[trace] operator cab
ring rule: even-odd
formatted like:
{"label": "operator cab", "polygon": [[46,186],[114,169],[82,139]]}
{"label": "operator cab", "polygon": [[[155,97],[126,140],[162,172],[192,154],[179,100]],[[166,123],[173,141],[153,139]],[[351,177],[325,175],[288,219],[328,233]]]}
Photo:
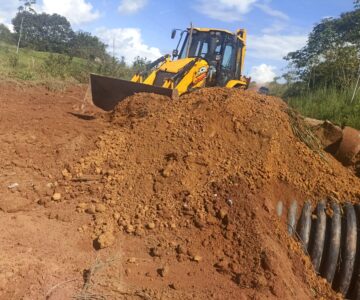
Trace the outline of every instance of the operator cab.
{"label": "operator cab", "polygon": [[[224,86],[231,80],[237,80],[241,78],[243,50],[245,49],[245,44],[239,32],[236,34],[223,30],[217,30],[193,28],[189,28],[189,29],[182,31],[177,49],[173,51],[173,56],[179,59],[190,58],[201,58],[207,61],[209,65],[208,82],[208,86]],[[179,53],[178,50],[183,39],[183,42]],[[176,32],[173,31],[172,36],[174,38]]]}

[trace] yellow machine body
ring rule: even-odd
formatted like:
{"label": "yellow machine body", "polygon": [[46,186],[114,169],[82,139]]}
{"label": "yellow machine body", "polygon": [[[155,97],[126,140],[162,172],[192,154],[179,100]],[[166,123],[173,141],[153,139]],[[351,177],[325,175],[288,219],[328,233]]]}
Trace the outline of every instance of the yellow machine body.
{"label": "yellow machine body", "polygon": [[148,72],[135,74],[130,81],[107,77],[91,74],[91,84],[93,103],[97,106],[105,110],[112,110],[116,104],[127,97],[139,92],[145,92],[161,94],[171,97],[176,97],[181,95],[203,87],[214,86],[223,86],[229,88],[239,88],[246,89],[250,82],[250,78],[247,78],[242,75],[246,50],[246,31],[241,29],[234,33],[224,30],[205,28],[196,28],[192,27],[182,32],[178,46],[179,46],[184,33],[187,33],[182,45],[180,54],[175,49],[172,58],[168,55],[164,56],[150,65]]}

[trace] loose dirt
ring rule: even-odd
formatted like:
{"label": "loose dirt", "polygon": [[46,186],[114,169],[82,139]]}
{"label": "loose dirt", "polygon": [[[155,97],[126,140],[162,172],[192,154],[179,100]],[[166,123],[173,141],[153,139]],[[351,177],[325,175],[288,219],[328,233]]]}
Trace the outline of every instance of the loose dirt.
{"label": "loose dirt", "polygon": [[328,285],[313,272],[310,261],[303,255],[299,245],[287,236],[285,220],[277,219],[275,209],[277,201],[282,200],[286,207],[294,198],[301,202],[309,199],[314,203],[323,198],[360,201],[359,178],[326,153],[320,153],[309,148],[293,132],[294,120],[289,117],[287,106],[279,99],[239,90],[205,89],[184,96],[178,101],[155,95],[139,94],[125,100],[110,115],[91,110],[85,114],[80,110],[85,91],[84,87],[73,87],[63,93],[51,93],[42,88],[32,88],[3,84],[0,88],[1,152],[0,161],[3,166],[0,176],[0,222],[3,229],[0,246],[2,256],[0,260],[0,299],[147,299],[337,299]]}

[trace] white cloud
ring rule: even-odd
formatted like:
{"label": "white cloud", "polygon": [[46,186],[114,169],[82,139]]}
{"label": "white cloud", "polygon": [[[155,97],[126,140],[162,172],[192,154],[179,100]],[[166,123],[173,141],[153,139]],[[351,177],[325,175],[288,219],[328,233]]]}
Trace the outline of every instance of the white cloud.
{"label": "white cloud", "polygon": [[147,0],[122,0],[118,8],[118,11],[123,14],[132,14],[137,12],[147,5]]}
{"label": "white cloud", "polygon": [[257,7],[262,10],[262,11],[270,16],[281,19],[285,20],[289,20],[289,17],[284,13],[278,10],[276,10],[272,8],[267,4],[263,3],[257,3],[256,6]]}
{"label": "white cloud", "polygon": [[261,10],[265,13],[273,17],[285,20],[288,20],[289,18],[286,14],[280,11],[276,10],[272,8],[266,3],[265,3],[260,0],[197,0],[195,5],[195,9],[200,13],[205,15],[211,18],[227,22],[239,21],[243,19],[243,16],[250,12],[253,8],[257,8]]}
{"label": "white cloud", "polygon": [[[10,32],[14,33],[15,32],[14,27],[11,23],[2,23],[6,26],[10,31]],[[0,19],[0,24],[1,22],[2,24],[1,20]]]}
{"label": "white cloud", "polygon": [[235,21],[241,20],[243,15],[247,14],[252,8],[252,5],[258,1],[256,0],[198,0],[195,7],[197,11],[213,19],[230,22]]}
{"label": "white cloud", "polygon": [[275,67],[270,65],[264,64],[262,64],[258,66],[253,66],[251,69],[250,75],[253,81],[255,81],[257,83],[267,83],[273,81],[273,80],[276,76],[276,74],[274,70],[277,68]]}
{"label": "white cloud", "polygon": [[120,57],[124,56],[127,63],[130,65],[137,56],[145,57],[149,60],[154,60],[160,57],[161,53],[159,49],[154,47],[150,47],[143,42],[140,29],[136,28],[116,28],[110,29],[102,27],[95,30],[95,34],[105,43],[109,46],[109,50],[113,51],[112,50],[113,44],[114,44],[115,55],[120,58]]}
{"label": "white cloud", "polygon": [[[56,13],[60,15],[64,16],[73,24],[79,24],[83,23],[90,22],[100,17],[100,13],[94,10],[92,4],[84,0],[43,0],[34,7],[37,12],[43,12],[51,14]],[[0,22],[9,24],[11,20],[17,13],[17,9],[20,4],[18,0],[0,0]]]}
{"label": "white cloud", "polygon": [[78,24],[90,22],[100,17],[100,13],[98,11],[94,11],[92,4],[84,0],[43,0],[43,4],[41,8],[42,11],[51,14],[55,13],[64,16],[73,24]]}
{"label": "white cloud", "polygon": [[248,49],[247,54],[252,57],[266,60],[268,59],[281,61],[289,52],[297,50],[305,46],[307,39],[307,35],[276,35],[265,34],[261,35],[249,35],[247,41],[247,45]]}
{"label": "white cloud", "polygon": [[265,34],[273,34],[278,33],[284,30],[287,26],[288,25],[284,22],[280,22],[277,21],[273,22],[271,26],[263,28],[261,32]]}

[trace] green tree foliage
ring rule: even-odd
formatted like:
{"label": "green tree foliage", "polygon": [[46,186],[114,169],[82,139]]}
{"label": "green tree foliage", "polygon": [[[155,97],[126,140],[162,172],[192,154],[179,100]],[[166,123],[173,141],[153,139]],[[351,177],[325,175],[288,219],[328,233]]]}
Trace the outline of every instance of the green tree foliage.
{"label": "green tree foliage", "polygon": [[52,14],[52,15],[44,13],[40,14],[22,10],[13,18],[12,22],[15,32],[15,36],[18,40],[20,33],[21,25],[23,22],[22,31],[22,39],[21,43],[22,47],[30,48],[35,50],[69,55],[86,59],[93,60],[96,58],[103,60],[110,58],[106,51],[106,45],[100,41],[98,37],[94,36],[87,32],[80,31],[74,32],[69,21],[64,17],[57,14]]}
{"label": "green tree foliage", "polygon": [[0,24],[0,41],[7,42],[5,43],[13,44],[14,42],[14,38],[12,34],[8,28],[8,27],[3,24]]}
{"label": "green tree foliage", "polygon": [[20,34],[21,23],[23,19],[22,42],[22,46],[36,50],[61,53],[65,53],[68,49],[69,43],[73,36],[73,32],[70,24],[65,17],[55,14],[51,15],[43,13],[41,14],[36,14],[25,11],[18,13],[12,21],[16,35]]}
{"label": "green tree foliage", "polygon": [[36,13],[36,12],[33,7],[36,3],[36,0],[19,0],[22,4],[18,7],[18,11],[21,12],[28,11],[26,12]]}
{"label": "green tree foliage", "polygon": [[71,41],[69,46],[71,55],[87,59],[94,60],[97,58],[103,60],[107,58],[106,45],[100,41],[98,37],[94,36],[87,32],[79,31],[72,35]]}
{"label": "green tree foliage", "polygon": [[323,20],[315,26],[309,36],[307,44],[305,47],[297,51],[290,53],[284,58],[290,62],[291,70],[294,81],[300,81],[305,84],[307,88],[313,89],[334,86],[338,88],[347,88],[351,86],[357,76],[359,63],[358,54],[360,47],[360,8],[343,14],[338,18],[328,18]]}
{"label": "green tree foliage", "polygon": [[[18,12],[21,13],[27,12],[28,13],[32,13],[36,14],[36,12],[33,8],[33,4],[34,6],[36,4],[36,0],[18,0],[23,4],[18,7]],[[20,46],[21,40],[23,33],[23,23],[25,15],[24,17],[24,14],[21,18],[20,24],[19,25],[19,29],[17,39],[17,48],[16,53],[18,54]]]}
{"label": "green tree foliage", "polygon": [[354,92],[360,69],[360,0],[354,0],[354,10],[342,14],[337,18],[326,18],[314,27],[308,38],[307,44],[302,49],[288,54],[285,59],[289,61],[289,72],[283,76],[288,84],[284,95],[290,105],[296,108],[305,115],[322,119],[328,119],[343,125],[345,124],[359,128],[360,96],[358,89],[356,94]]}

